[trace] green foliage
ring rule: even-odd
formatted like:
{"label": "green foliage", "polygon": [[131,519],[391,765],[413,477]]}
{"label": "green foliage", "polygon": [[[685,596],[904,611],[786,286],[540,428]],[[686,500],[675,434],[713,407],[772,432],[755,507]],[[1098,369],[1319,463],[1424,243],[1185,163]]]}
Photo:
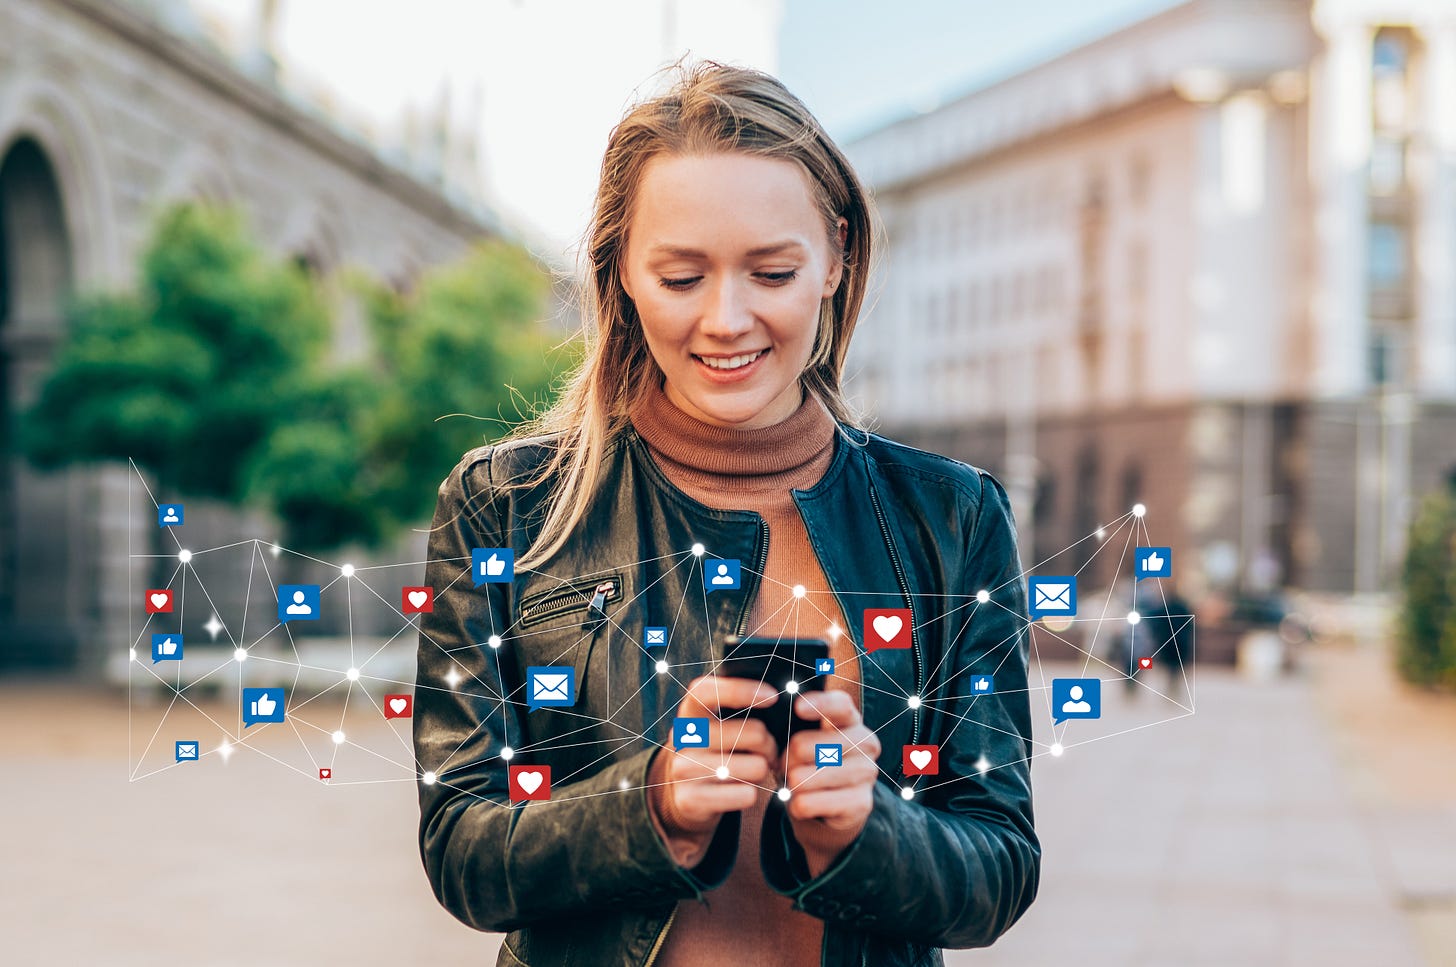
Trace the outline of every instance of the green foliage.
{"label": "green foliage", "polygon": [[1397,664],[1402,675],[1410,682],[1456,688],[1456,489],[1448,487],[1426,497],[1412,523],[1402,578],[1404,594],[1399,621]]}
{"label": "green foliage", "polygon": [[[529,398],[545,397],[553,376],[538,319],[546,303],[547,277],[523,252],[501,242],[482,245],[456,264],[425,274],[409,297],[361,279],[352,289],[364,304],[372,338],[369,357],[349,368],[330,362],[330,306],[311,277],[296,265],[261,250],[236,212],[185,204],[164,212],[143,259],[136,292],[92,296],[77,303],[70,314],[70,336],[19,431],[28,458],[45,469],[82,461],[131,459],[155,475],[163,492],[265,506],[280,516],[287,545],[303,551],[323,551],[349,542],[377,548],[404,527],[429,518],[440,480],[466,449],[504,434],[527,413],[508,413],[512,384]],[[466,418],[436,421],[452,412],[504,416],[485,425]]]}

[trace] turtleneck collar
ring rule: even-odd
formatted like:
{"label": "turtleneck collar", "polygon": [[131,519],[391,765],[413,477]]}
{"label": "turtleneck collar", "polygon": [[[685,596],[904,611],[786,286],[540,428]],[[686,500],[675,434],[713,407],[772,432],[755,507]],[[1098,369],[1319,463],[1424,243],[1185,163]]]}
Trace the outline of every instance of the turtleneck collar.
{"label": "turtleneck collar", "polygon": [[810,463],[823,462],[827,451],[832,452],[837,425],[833,415],[814,394],[805,390],[800,407],[788,418],[771,426],[745,430],[711,425],[683,411],[668,398],[661,385],[654,383],[652,391],[630,416],[634,428],[653,450],[682,467],[708,474],[735,477],[768,477],[793,474]]}

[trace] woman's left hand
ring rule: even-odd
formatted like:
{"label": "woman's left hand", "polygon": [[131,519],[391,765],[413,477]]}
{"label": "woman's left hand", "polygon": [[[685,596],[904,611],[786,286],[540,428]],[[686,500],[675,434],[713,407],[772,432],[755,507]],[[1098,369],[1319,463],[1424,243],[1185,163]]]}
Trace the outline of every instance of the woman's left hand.
{"label": "woman's left hand", "polygon": [[[795,701],[795,714],[804,719],[821,721],[821,728],[794,733],[782,761],[790,794],[786,808],[795,837],[805,850],[811,876],[819,876],[862,831],[873,808],[873,791],[878,772],[877,759],[882,749],[876,734],[862,722],[861,716],[849,694],[840,690],[801,694]],[[815,744],[840,744],[842,765],[819,768],[815,762]]]}

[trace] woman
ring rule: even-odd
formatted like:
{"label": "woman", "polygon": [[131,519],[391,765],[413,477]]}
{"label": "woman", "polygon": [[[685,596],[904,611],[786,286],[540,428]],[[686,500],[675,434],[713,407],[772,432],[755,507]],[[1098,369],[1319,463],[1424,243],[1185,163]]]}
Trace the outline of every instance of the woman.
{"label": "woman", "polygon": [[[470,451],[441,485],[426,574],[437,600],[421,625],[414,733],[421,784],[421,852],[438,900],[456,917],[479,930],[508,931],[499,964],[937,964],[941,947],[988,946],[1022,914],[1036,894],[1040,854],[1030,803],[1024,593],[1007,495],[985,472],[863,432],[841,398],[842,365],[864,295],[871,254],[871,204],[847,161],[800,102],[767,74],[708,63],[686,71],[672,91],[631,109],[609,138],[590,232],[585,359],[554,408],[511,441]],[[721,715],[778,697],[760,681],[712,674],[730,634],[827,639],[834,665],[825,690],[795,696],[795,714],[811,722],[781,748],[759,721]],[[673,719],[707,719],[706,744],[672,749]],[[814,746],[839,745],[841,765],[820,768]],[[870,619],[871,609],[908,609],[909,622]]]}

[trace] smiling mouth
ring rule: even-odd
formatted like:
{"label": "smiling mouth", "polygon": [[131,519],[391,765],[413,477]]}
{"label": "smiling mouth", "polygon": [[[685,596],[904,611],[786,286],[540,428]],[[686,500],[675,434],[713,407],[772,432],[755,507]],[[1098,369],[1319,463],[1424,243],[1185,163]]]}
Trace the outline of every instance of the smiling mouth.
{"label": "smiling mouth", "polygon": [[721,371],[731,371],[753,363],[770,349],[763,349],[758,351],[729,357],[722,357],[710,358],[693,354],[694,358],[713,369]]}

